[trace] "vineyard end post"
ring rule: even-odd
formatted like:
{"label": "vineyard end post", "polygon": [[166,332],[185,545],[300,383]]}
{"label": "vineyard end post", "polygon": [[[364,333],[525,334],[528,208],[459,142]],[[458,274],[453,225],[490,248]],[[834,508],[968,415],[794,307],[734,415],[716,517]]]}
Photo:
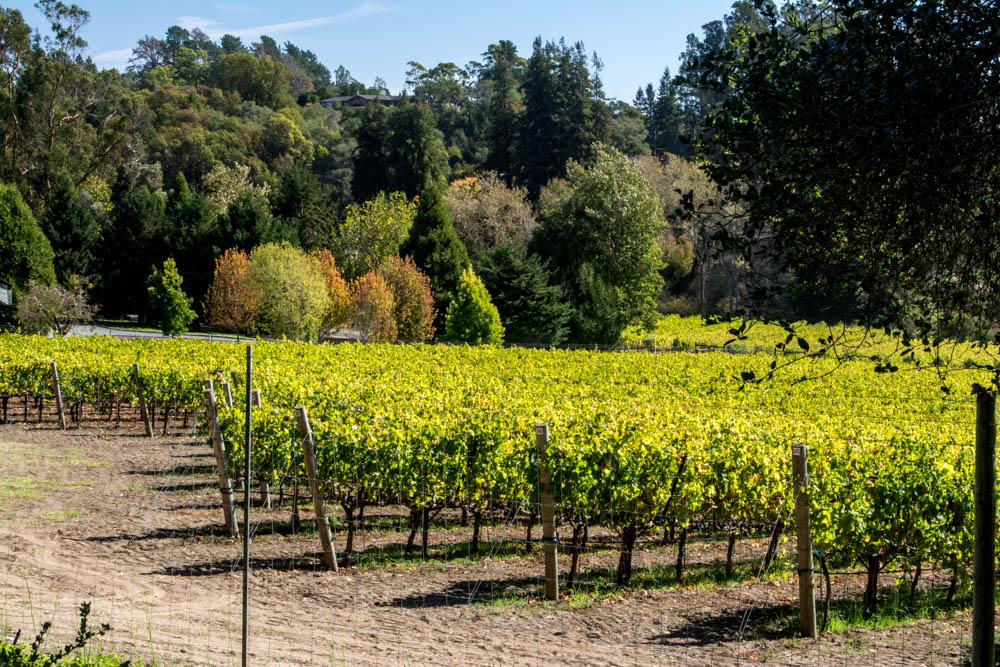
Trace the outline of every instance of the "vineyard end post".
{"label": "vineyard end post", "polygon": [[323,559],[326,566],[338,573],[338,565],[329,524],[326,516],[325,505],[319,486],[319,481],[317,477],[317,469],[313,439],[306,408],[300,405],[295,408],[295,412],[302,440],[303,453],[307,476],[313,501],[318,530],[323,550]]}
{"label": "vineyard end post", "polygon": [[66,430],[66,422],[58,371],[56,361],[51,361],[51,371],[53,383],[53,387],[58,413],[58,417],[61,430]]}
{"label": "vineyard end post", "polygon": [[[230,537],[237,537],[239,533],[238,524],[235,514],[235,505],[232,484],[228,474],[228,465],[221,430],[216,411],[214,391],[210,388],[206,388],[203,392],[209,430],[212,436],[213,450],[216,460],[225,521],[227,533]],[[206,381],[206,387],[210,384]]]}
{"label": "vineyard end post", "polygon": [[797,548],[800,612],[800,630],[803,637],[815,638],[817,633],[814,591],[814,574],[809,511],[810,500],[807,485],[808,472],[807,467],[808,447],[801,444],[793,444],[792,450],[797,539]]}
{"label": "vineyard end post", "polygon": [[973,563],[973,619],[971,661],[972,667],[994,666],[995,604],[996,564],[995,560],[996,478],[995,460],[996,452],[996,393],[982,391],[977,394],[974,506],[975,516],[974,523],[975,529]]}
{"label": "vineyard end post", "polygon": [[557,543],[555,535],[554,514],[554,503],[552,493],[550,476],[546,463],[546,449],[549,438],[549,432],[548,425],[544,423],[536,423],[536,444],[538,459],[538,468],[539,500],[542,523],[545,570],[545,577],[546,599],[554,601],[559,599],[558,580]]}

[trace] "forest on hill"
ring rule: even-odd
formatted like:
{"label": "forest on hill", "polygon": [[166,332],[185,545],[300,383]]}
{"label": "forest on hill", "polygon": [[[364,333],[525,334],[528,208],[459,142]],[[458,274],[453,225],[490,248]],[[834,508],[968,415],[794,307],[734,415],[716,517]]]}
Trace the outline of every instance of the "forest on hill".
{"label": "forest on hill", "polygon": [[[639,82],[634,101],[608,99],[601,84],[602,61],[581,43],[538,37],[527,54],[507,40],[485,45],[480,62],[409,64],[405,91],[388,91],[383,81],[357,82],[345,65],[322,64],[313,52],[263,36],[253,43],[174,26],[137,40],[127,71],[97,69],[80,34],[90,15],[75,5],[41,0],[49,31],[28,26],[18,9],[0,8],[0,278],[39,313],[56,297],[109,319],[134,316],[169,330],[188,326],[310,338],[331,327],[350,326],[377,340],[447,338],[454,340],[547,344],[616,342],[628,326],[652,326],[658,313],[738,315],[767,303],[769,317],[856,320],[872,310],[874,287],[851,252],[802,252],[771,240],[761,253],[759,232],[786,223],[819,224],[831,201],[803,201],[824,187],[794,178],[822,167],[828,182],[869,183],[868,161],[821,163],[823,146],[804,147],[793,171],[780,161],[790,143],[769,143],[783,128],[802,122],[788,141],[853,139],[856,125],[836,135],[813,131],[829,120],[808,115],[822,106],[757,95],[793,58],[763,63],[783,48],[826,53],[847,34],[876,39],[870,11],[853,3],[736,1],[730,13],[690,34],[677,74],[665,69],[658,84]],[[900,46],[914,40],[933,52],[934,43],[919,34],[919,21],[976,29],[979,2],[932,3],[939,12],[886,1],[883,18],[904,31],[893,36],[896,60],[878,61],[875,42],[864,42],[865,67],[903,68]],[[860,68],[843,78],[844,85],[888,85],[885,74]],[[777,92],[821,99],[801,78]],[[972,63],[940,64],[954,74],[962,64],[987,74],[992,50]],[[840,94],[863,117],[875,95],[858,101]],[[820,229],[807,239],[842,249]],[[923,60],[903,75],[922,84]],[[909,131],[890,119],[872,131]],[[4,321],[19,321],[14,306],[0,306]],[[985,88],[969,85],[966,96],[981,100]],[[922,112],[933,115],[931,87],[923,101]],[[796,75],[825,62],[813,56]]]}

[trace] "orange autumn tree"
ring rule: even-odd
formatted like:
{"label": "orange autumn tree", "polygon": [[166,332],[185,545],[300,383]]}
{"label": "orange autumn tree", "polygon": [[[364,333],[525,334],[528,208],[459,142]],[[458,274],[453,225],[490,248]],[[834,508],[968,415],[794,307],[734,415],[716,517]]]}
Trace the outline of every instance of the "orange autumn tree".
{"label": "orange autumn tree", "polygon": [[204,314],[210,324],[222,330],[239,333],[248,332],[253,325],[260,308],[260,304],[249,278],[250,258],[246,252],[233,247],[217,259],[213,281],[208,291],[203,307]]}
{"label": "orange autumn tree", "polygon": [[351,325],[360,331],[363,339],[370,342],[380,342],[388,343],[396,341],[397,329],[394,313],[395,301],[392,290],[386,281],[378,271],[371,271],[351,283],[350,290],[352,305]]}
{"label": "orange autumn tree", "polygon": [[312,253],[319,261],[330,298],[330,306],[323,323],[323,328],[328,330],[342,327],[350,320],[352,308],[351,294],[347,283],[344,279],[341,272],[337,266],[333,255],[328,249],[322,249]]}
{"label": "orange autumn tree", "polygon": [[429,277],[420,270],[412,259],[395,256],[389,258],[378,270],[392,291],[395,300],[394,315],[397,328],[397,336],[399,340],[409,342],[419,342],[432,339],[435,331],[433,324],[436,316]]}

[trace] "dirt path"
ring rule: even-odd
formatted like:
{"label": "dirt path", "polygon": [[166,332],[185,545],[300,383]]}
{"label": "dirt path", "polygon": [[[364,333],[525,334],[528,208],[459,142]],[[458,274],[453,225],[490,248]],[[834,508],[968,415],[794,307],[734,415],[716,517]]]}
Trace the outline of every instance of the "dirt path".
{"label": "dirt path", "polygon": [[[597,665],[674,664],[713,665],[759,662],[775,664],[957,664],[969,633],[967,615],[884,631],[829,635],[817,641],[797,640],[792,630],[772,626],[787,613],[796,591],[793,580],[628,592],[554,607],[535,601],[504,604],[495,600],[519,596],[542,571],[539,555],[475,560],[400,562],[398,550],[408,533],[383,530],[359,535],[357,549],[386,560],[383,567],[345,568],[339,576],[320,568],[316,536],[287,534],[288,508],[258,514],[252,559],[251,664],[539,664]],[[240,543],[223,537],[209,447],[188,437],[145,439],[132,430],[94,427],[62,432],[49,426],[0,426],[0,625],[32,635],[44,620],[54,620],[53,644],[71,633],[80,601],[92,601],[92,623],[109,622],[113,627],[104,647],[154,658],[162,664],[238,665],[241,633]],[[688,561],[695,565],[718,557],[715,546],[694,544]],[[673,558],[668,549],[639,553],[637,567]],[[586,568],[612,566],[615,554],[610,550],[587,556]],[[438,530],[431,534],[434,544],[466,540],[465,532]],[[524,537],[520,528],[487,532],[486,541]],[[740,625],[749,608],[752,640],[737,641]],[[336,532],[336,547],[344,549],[343,531]]]}

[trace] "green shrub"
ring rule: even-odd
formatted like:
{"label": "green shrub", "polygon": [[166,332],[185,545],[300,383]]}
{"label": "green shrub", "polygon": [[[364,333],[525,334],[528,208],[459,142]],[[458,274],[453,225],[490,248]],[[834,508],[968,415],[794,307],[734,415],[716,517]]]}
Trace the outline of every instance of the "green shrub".
{"label": "green shrub", "polygon": [[455,342],[498,345],[503,342],[504,330],[497,309],[492,303],[490,296],[483,283],[470,267],[463,272],[459,281],[456,296],[450,304],[446,315],[444,339]]}

